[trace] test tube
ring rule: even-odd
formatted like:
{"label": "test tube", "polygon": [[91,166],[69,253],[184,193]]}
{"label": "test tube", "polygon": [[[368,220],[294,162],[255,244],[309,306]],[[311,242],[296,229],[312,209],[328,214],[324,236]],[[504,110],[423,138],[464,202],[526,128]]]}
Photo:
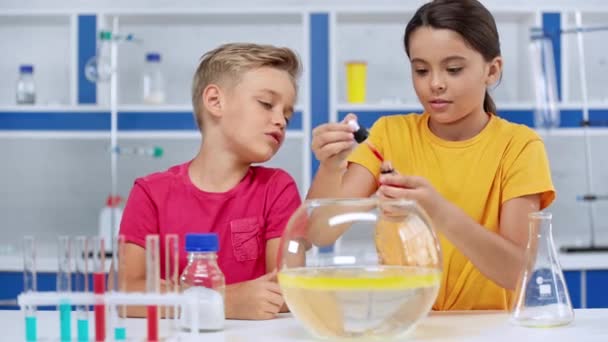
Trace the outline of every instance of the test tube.
{"label": "test tube", "polygon": [[105,329],[106,325],[105,309],[105,305],[103,297],[106,289],[105,282],[105,245],[103,237],[96,236],[92,238],[93,258],[93,290],[96,297],[94,306],[95,326],[95,341],[105,341],[106,333]]}
{"label": "test tube", "polygon": [[[149,293],[160,293],[160,278],[159,235],[146,235],[146,291]],[[147,325],[148,341],[158,341],[158,305],[148,305],[147,310]]]}
{"label": "test tube", "polygon": [[[177,234],[167,234],[165,237],[165,281],[167,286],[166,291],[169,293],[178,293],[178,276],[179,254],[179,242]],[[166,309],[166,313],[165,317],[168,318],[173,315],[171,322],[170,331],[172,333],[178,330],[178,321],[179,311],[177,304],[173,306],[172,311],[167,305]]]}
{"label": "test tube", "polygon": [[[36,251],[35,239],[31,236],[24,236],[24,248],[23,252],[24,260],[24,291],[25,293],[37,291]],[[37,341],[37,320],[36,307],[32,305],[29,305],[24,307],[25,315],[25,326],[26,330],[25,333],[26,341]]]}
{"label": "test tube", "polygon": [[[88,260],[89,250],[87,237],[83,236],[78,236],[75,240],[75,267],[75,291],[83,293],[83,294],[88,292]],[[79,342],[89,341],[89,334],[88,305],[76,305],[77,327],[77,338]]]}
{"label": "test tube", "polygon": [[[123,293],[127,292],[126,284],[125,265],[124,266],[125,260],[124,255],[126,244],[125,235],[120,235],[116,237],[113,257],[114,277],[114,282],[112,285],[113,291]],[[126,315],[126,305],[116,305],[116,324],[114,328],[114,341],[123,341],[127,339],[125,319]]]}
{"label": "test tube", "polygon": [[71,277],[72,261],[71,242],[69,236],[58,236],[58,270],[56,287],[60,298],[59,304],[60,322],[60,337],[61,341],[71,341],[71,305],[69,297],[69,293],[71,292]]}

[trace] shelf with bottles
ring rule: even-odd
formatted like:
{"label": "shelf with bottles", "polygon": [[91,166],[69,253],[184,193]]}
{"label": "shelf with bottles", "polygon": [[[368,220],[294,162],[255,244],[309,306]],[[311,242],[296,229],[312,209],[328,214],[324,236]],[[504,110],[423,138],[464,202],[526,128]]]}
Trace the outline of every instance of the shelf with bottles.
{"label": "shelf with bottles", "polygon": [[[308,45],[307,17],[304,12],[294,11],[270,11],[235,12],[200,12],[194,11],[190,13],[124,12],[107,12],[98,17],[98,30],[111,28],[113,18],[118,17],[120,33],[134,35],[134,44],[120,44],[118,56],[119,93],[118,104],[144,104],[144,75],[152,63],[147,62],[147,54],[157,53],[161,62],[153,64],[161,75],[164,92],[164,101],[150,101],[170,105],[178,105],[191,102],[191,89],[192,77],[202,54],[224,43],[231,42],[250,42],[290,47],[298,53],[304,66],[304,72],[308,72],[306,65]],[[100,82],[97,86],[98,104],[105,105],[109,103],[109,85]],[[299,107],[307,102],[306,89],[306,77],[303,73],[299,83]]]}
{"label": "shelf with bottles", "polygon": [[76,77],[74,68],[76,57],[75,47],[76,39],[74,34],[75,19],[73,15],[53,12],[15,13],[0,13],[0,49],[4,55],[0,60],[0,75],[4,75],[0,81],[0,106],[17,104],[17,85],[20,74],[20,65],[27,65],[32,67],[31,77],[35,88],[35,104],[44,105],[65,105],[75,103],[75,86],[73,81]]}
{"label": "shelf with bottles", "polygon": [[[608,38],[608,9],[597,9],[592,12],[588,11],[581,12],[582,26],[586,28],[604,28],[604,30],[582,33],[585,59],[584,63],[580,63],[577,33],[562,34],[561,43],[562,98],[564,102],[572,106],[580,104],[582,100],[580,73],[583,66],[586,68],[585,72],[589,106],[608,108],[608,66],[608,53],[606,49],[606,42]],[[562,13],[562,30],[570,30],[576,28],[575,12],[570,11]]]}
{"label": "shelf with bottles", "polygon": [[[414,13],[414,9],[410,10],[403,9],[392,11],[376,11],[368,13],[339,11],[333,16],[331,57],[332,83],[334,109],[339,111],[347,109],[363,107],[367,109],[397,110],[404,108],[409,109],[420,108],[412,84],[410,67],[403,45],[403,36],[406,24]],[[502,54],[504,58],[504,75],[499,85],[491,91],[496,101],[508,104],[509,107],[522,108],[520,103],[533,103],[533,95],[530,78],[528,45],[530,28],[540,25],[541,15],[537,11],[497,10],[493,12],[500,35]],[[366,102],[363,106],[348,103],[346,99],[346,63],[350,61],[363,61],[367,63]]]}

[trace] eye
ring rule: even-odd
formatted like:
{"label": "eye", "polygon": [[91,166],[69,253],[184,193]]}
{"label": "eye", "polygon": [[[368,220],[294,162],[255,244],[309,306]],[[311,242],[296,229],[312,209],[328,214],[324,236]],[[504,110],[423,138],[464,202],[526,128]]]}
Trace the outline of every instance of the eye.
{"label": "eye", "polygon": [[259,103],[266,109],[270,110],[272,108],[272,104],[270,103],[258,100]]}
{"label": "eye", "polygon": [[288,115],[284,116],[286,123],[286,124],[290,124],[289,123],[291,119],[291,116],[286,116]]}
{"label": "eye", "polygon": [[453,74],[457,74],[464,68],[460,67],[449,67],[451,68],[447,68],[448,73]]}
{"label": "eye", "polygon": [[426,75],[428,72],[428,70],[426,69],[416,69],[415,72],[417,75],[422,76]]}

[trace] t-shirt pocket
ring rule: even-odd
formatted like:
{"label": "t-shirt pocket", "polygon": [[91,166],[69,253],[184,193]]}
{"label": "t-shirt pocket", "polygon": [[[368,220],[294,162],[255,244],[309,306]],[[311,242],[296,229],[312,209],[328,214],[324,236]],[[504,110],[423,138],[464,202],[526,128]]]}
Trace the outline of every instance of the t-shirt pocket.
{"label": "t-shirt pocket", "polygon": [[245,261],[254,260],[258,258],[260,251],[260,243],[258,236],[260,233],[260,220],[256,217],[250,217],[248,218],[238,219],[230,221],[230,225],[232,244],[234,255],[237,261]]}

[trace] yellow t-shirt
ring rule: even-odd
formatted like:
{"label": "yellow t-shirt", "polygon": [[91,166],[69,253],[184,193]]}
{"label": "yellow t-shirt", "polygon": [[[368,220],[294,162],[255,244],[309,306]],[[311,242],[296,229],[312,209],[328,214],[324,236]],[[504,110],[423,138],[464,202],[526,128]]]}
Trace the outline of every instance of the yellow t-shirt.
{"label": "yellow t-shirt", "polygon": [[[534,131],[524,125],[514,124],[493,115],[484,129],[473,138],[462,141],[445,141],[434,135],[428,127],[429,114],[416,114],[388,116],[380,118],[371,128],[368,140],[400,174],[424,176],[442,196],[463,210],[476,221],[492,232],[498,232],[501,205],[507,200],[530,194],[541,194],[541,209],[547,208],[555,198],[555,194],[543,141]],[[438,234],[443,254],[443,273],[441,287],[433,309],[440,310],[509,309],[514,293],[501,287],[481,274],[475,266],[441,234]],[[363,142],[349,157],[349,161],[362,165],[374,175],[379,176],[381,163]]]}

